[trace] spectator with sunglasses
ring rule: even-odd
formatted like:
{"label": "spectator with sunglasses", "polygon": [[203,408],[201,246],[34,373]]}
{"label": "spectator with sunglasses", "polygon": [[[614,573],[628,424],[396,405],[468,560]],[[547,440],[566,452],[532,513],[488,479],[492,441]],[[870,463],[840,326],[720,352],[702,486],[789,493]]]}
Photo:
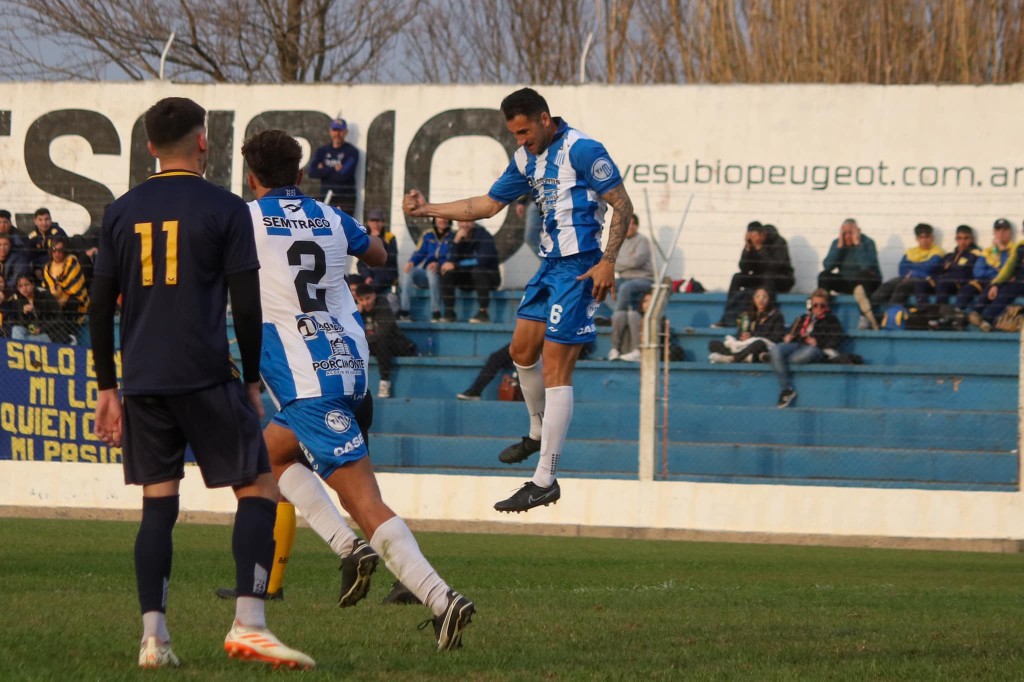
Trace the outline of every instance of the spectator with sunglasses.
{"label": "spectator with sunglasses", "polygon": [[830,311],[829,293],[823,289],[817,289],[811,294],[808,304],[808,312],[798,318],[780,343],[771,348],[767,355],[772,364],[781,389],[777,405],[780,409],[787,407],[795,400],[797,394],[793,386],[788,365],[824,362],[830,356],[839,354],[837,350],[843,338],[843,330],[840,322]]}
{"label": "spectator with sunglasses", "polygon": [[75,336],[79,345],[89,345],[85,324],[89,305],[89,294],[83,269],[77,257],[69,252],[68,238],[61,236],[56,236],[51,239],[49,248],[50,258],[43,270],[44,283],[49,292],[56,300],[63,314],[67,332]]}

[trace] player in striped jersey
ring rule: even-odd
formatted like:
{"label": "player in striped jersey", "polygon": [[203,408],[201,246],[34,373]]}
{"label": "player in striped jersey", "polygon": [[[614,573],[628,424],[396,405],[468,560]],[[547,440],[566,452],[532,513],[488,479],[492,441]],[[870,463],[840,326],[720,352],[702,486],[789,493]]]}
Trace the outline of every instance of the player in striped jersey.
{"label": "player in striped jersey", "polygon": [[[359,412],[366,399],[368,347],[353,298],[344,279],[350,254],[375,267],[385,263],[386,252],[380,238],[368,235],[365,228],[346,214],[299,192],[301,146],[282,130],[268,130],[251,137],[241,149],[249,168],[247,181],[257,200],[249,203],[261,267],[261,290],[264,318],[262,376],[280,410],[264,431],[270,461],[281,491],[340,556],[361,555],[366,564],[364,596],[378,553],[395,576],[433,611],[438,650],[461,647],[462,632],[476,610],[472,602],[449,588],[423,556],[405,522],[383,502],[369,458]],[[318,474],[338,495],[342,504],[369,539],[369,548],[352,533],[312,472]],[[297,461],[304,455],[312,471]]]}
{"label": "player in striped jersey", "polygon": [[[529,435],[499,454],[502,463],[519,463],[540,450],[541,456],[532,479],[509,498],[494,504],[500,512],[521,512],[557,501],[561,495],[555,472],[573,412],[572,374],[582,346],[597,338],[593,318],[596,307],[608,294],[614,298],[614,264],[634,210],[617,168],[602,145],[550,114],[546,101],[535,91],[526,87],[507,96],[500,105],[510,131],[520,145],[505,172],[485,195],[446,203],[430,204],[418,190],[411,190],[402,201],[407,215],[438,217],[467,221],[491,217],[529,190],[544,215],[540,249],[542,266],[526,287],[509,351],[516,365],[531,423]],[[605,209],[610,204],[613,210],[607,243],[602,255],[601,238]]]}

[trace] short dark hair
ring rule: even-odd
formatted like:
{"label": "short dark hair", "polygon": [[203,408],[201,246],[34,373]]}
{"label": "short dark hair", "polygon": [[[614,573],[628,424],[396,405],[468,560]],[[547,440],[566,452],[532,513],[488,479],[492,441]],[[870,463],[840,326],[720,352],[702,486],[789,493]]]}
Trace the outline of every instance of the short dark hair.
{"label": "short dark hair", "polygon": [[6,233],[0,233],[0,241],[3,241],[12,242],[12,239],[10,234]]}
{"label": "short dark hair", "polygon": [[196,129],[205,125],[206,110],[191,99],[179,97],[169,97],[159,101],[148,109],[144,116],[144,124],[148,140],[158,149],[165,149],[173,147]]}
{"label": "short dark hair", "polygon": [[360,283],[356,288],[355,292],[356,296],[360,297],[377,293],[373,286],[365,283]]}
{"label": "short dark hair", "polygon": [[39,207],[34,213],[34,217],[38,217],[42,215],[51,215],[49,209],[44,207]]}
{"label": "short dark hair", "polygon": [[5,209],[0,209],[0,218],[5,218],[9,220],[13,217],[12,216],[11,212]]}
{"label": "short dark hair", "polygon": [[49,247],[51,250],[56,246],[60,245],[67,249],[69,245],[69,240],[65,236],[57,235],[50,239],[50,243]]}
{"label": "short dark hair", "polygon": [[257,133],[244,142],[241,152],[250,170],[264,187],[270,189],[294,185],[297,180],[302,153],[301,145],[284,130],[272,129]]}
{"label": "short dark hair", "polygon": [[523,88],[505,97],[501,103],[500,108],[507,121],[512,119],[519,115],[524,115],[531,119],[538,118],[542,112],[551,115],[547,102],[541,95],[531,88]]}

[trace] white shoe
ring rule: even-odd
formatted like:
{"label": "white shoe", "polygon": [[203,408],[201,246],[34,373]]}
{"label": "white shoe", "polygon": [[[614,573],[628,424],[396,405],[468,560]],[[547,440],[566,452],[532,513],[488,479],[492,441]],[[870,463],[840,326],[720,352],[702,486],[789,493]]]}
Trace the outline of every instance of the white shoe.
{"label": "white shoe", "polygon": [[632,362],[641,362],[641,352],[639,348],[636,349],[620,355],[619,359],[623,361]]}
{"label": "white shoe", "polygon": [[391,382],[388,380],[381,380],[379,383],[377,397],[380,398],[391,398]]}
{"label": "white shoe", "polygon": [[613,348],[609,352],[607,356],[607,360],[612,361],[620,358],[621,354],[617,349]]}
{"label": "white shoe", "polygon": [[709,353],[709,359],[710,363],[714,364],[727,363],[732,363],[736,360],[732,355],[728,355],[720,353]]}
{"label": "white shoe", "polygon": [[276,669],[283,666],[292,669],[310,670],[315,668],[315,661],[305,654],[286,646],[267,628],[243,626],[236,620],[225,639],[224,648],[229,657],[252,661],[267,663]]}
{"label": "white shoe", "polygon": [[142,644],[139,655],[139,660],[138,664],[140,668],[179,667],[180,661],[173,652],[170,645],[170,642],[162,643],[154,636],[149,636]]}

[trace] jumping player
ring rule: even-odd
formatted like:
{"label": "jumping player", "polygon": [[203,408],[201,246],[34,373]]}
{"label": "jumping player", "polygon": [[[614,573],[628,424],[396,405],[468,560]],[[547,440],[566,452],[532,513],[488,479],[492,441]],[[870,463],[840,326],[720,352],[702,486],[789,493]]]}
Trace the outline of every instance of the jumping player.
{"label": "jumping player", "polygon": [[[135,543],[135,572],[144,628],[138,666],[145,668],[178,666],[165,619],[172,560],[172,533],[178,514],[186,444],[191,446],[207,487],[232,487],[238,501],[232,544],[236,568],[236,613],[223,647],[230,656],[306,670],[316,666],[311,657],[283,645],[266,627],[263,599],[274,552],[273,530],[278,493],[260,431],[259,363],[261,324],[259,267],[249,211],[242,199],[204,180],[208,147],[204,109],[187,98],[166,98],[153,105],[144,116],[149,152],[159,159],[161,171],[111,204],[104,215],[92,292],[91,333],[99,393],[95,413],[95,435],[110,445],[124,445],[125,483],[144,486],[142,519]],[[245,387],[232,374],[226,331],[226,306],[230,295]],[[118,397],[114,356],[114,313],[118,294],[123,294],[121,329],[123,406]]]}
{"label": "jumping player", "polygon": [[[414,188],[403,198],[405,214],[468,221],[491,217],[529,190],[544,216],[540,250],[542,266],[526,287],[518,312],[510,349],[530,416],[530,433],[498,455],[500,461],[511,464],[523,461],[536,452],[542,453],[533,477],[509,498],[493,505],[500,512],[521,512],[558,501],[561,493],[555,474],[573,412],[572,374],[582,346],[597,338],[593,318],[596,307],[608,294],[614,298],[614,264],[634,210],[617,168],[603,146],[558,118],[552,118],[544,97],[528,87],[508,95],[500,105],[509,129],[520,146],[503,175],[493,184],[487,195],[439,204],[427,203],[423,194]],[[600,247],[604,214],[608,203],[614,209],[603,255]]]}
{"label": "jumping player", "polygon": [[[270,458],[282,492],[337,552],[343,543],[353,547],[352,554],[366,559],[365,587],[379,554],[395,576],[432,610],[438,650],[461,647],[461,635],[476,610],[472,601],[450,589],[424,557],[405,522],[383,502],[368,455],[362,425],[372,420],[372,415],[359,414],[366,401],[368,346],[353,298],[345,281],[349,254],[374,267],[387,260],[383,243],[347,214],[300,193],[302,147],[282,130],[267,130],[248,139],[241,150],[249,169],[247,181],[257,200],[249,203],[258,251],[263,263],[263,351],[262,376],[280,410],[264,431]],[[342,504],[369,539],[369,547],[356,538],[319,483],[317,474],[337,493]],[[312,467],[302,466],[296,459],[304,456]]]}

